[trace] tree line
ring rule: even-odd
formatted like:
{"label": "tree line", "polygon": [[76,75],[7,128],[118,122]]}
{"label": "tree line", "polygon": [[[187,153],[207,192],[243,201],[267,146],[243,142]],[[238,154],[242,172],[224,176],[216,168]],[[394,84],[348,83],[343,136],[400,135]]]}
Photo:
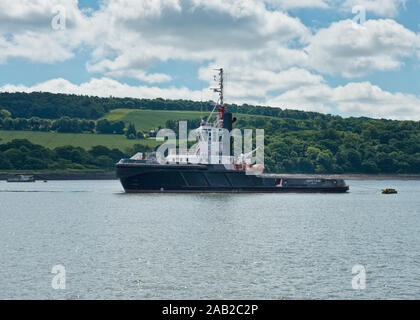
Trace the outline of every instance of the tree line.
{"label": "tree line", "polygon": [[46,132],[53,131],[61,133],[89,133],[112,134],[125,134],[130,139],[140,139],[144,137],[143,133],[140,131],[136,131],[134,124],[130,124],[126,125],[123,121],[110,121],[106,119],[101,119],[97,121],[76,118],[62,117],[56,120],[44,119],[37,117],[32,117],[28,119],[24,118],[11,118],[9,111],[2,109],[4,110],[0,110],[0,130],[16,130],[37,131]]}
{"label": "tree line", "polygon": [[239,119],[236,126],[242,128],[265,128],[265,165],[269,172],[308,173],[366,173],[370,174],[385,173],[420,173],[420,121],[399,121],[368,119],[352,118],[329,121],[318,119],[311,120],[261,119]]}
{"label": "tree line", "polygon": [[143,152],[150,151],[149,147],[139,144],[135,145],[124,152],[118,149],[112,149],[102,146],[95,146],[88,150],[78,147],[68,145],[59,147],[52,149],[46,148],[40,145],[34,144],[25,139],[16,139],[4,144],[0,144],[0,170],[87,170],[113,170],[116,162],[125,157],[137,152]]}
{"label": "tree line", "polygon": [[[153,99],[121,98],[110,97],[106,98],[91,96],[72,95],[64,94],[56,94],[43,92],[23,93],[24,92],[10,93],[0,93],[0,109],[8,110],[11,114],[11,118],[26,118],[37,117],[45,119],[56,119],[67,116],[71,118],[88,119],[95,120],[102,117],[111,110],[119,108],[156,110],[185,110],[209,112],[213,110],[214,106],[214,101],[206,101],[200,102],[188,100],[172,100],[159,98]],[[263,106],[227,104],[229,112],[246,114],[272,116],[272,117],[296,119],[313,119],[317,117],[328,120],[337,119],[342,118],[338,116],[328,115],[315,112],[308,112]]]}
{"label": "tree line", "polygon": [[[266,173],[365,173],[369,174],[412,173],[420,174],[420,122],[352,118],[329,121],[321,118],[301,120],[291,119],[281,119],[258,117],[240,118],[234,125],[234,128],[245,129],[265,129],[265,161]],[[171,129],[178,135],[178,121],[168,120],[165,127]],[[188,120],[188,131],[197,128],[201,119]]]}

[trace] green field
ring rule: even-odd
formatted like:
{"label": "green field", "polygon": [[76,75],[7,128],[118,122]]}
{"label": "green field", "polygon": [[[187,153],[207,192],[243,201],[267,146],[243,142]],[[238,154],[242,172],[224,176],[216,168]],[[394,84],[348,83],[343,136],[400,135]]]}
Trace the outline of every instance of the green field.
{"label": "green field", "polygon": [[[111,111],[102,118],[111,121],[123,121],[126,123],[133,123],[137,130],[147,131],[155,128],[159,126],[164,127],[167,120],[173,120],[177,121],[184,120],[206,119],[209,114],[208,112],[192,111],[179,111],[157,110],[145,110],[123,109],[116,109]],[[234,114],[238,119],[251,117],[256,118],[258,117],[271,118],[266,116],[242,114]]]}
{"label": "green field", "polygon": [[117,109],[113,110],[102,118],[112,121],[123,121],[126,123],[133,123],[137,130],[147,131],[155,128],[159,126],[164,127],[167,120],[188,120],[199,119],[208,116],[208,113],[202,113],[198,111],[178,111],[156,110],[144,110],[122,109]]}
{"label": "green field", "polygon": [[59,146],[70,145],[83,148],[87,150],[91,148],[92,146],[101,145],[111,148],[117,148],[123,151],[135,144],[139,144],[148,145],[153,147],[160,143],[155,142],[157,141],[147,139],[137,140],[129,140],[123,135],[90,134],[82,134],[62,133],[48,132],[26,131],[10,131],[0,130],[0,144],[6,143],[14,139],[26,139],[35,144],[38,144],[48,148],[54,148]]}
{"label": "green field", "polygon": [[[124,151],[135,144],[139,144],[147,145],[154,148],[161,143],[151,139],[131,140],[127,139],[124,135],[92,134],[86,134],[80,133],[76,134],[70,133],[42,132],[36,131],[12,131],[0,130],[0,144],[6,143],[14,139],[25,139],[48,148],[53,148],[66,145],[78,146],[87,150],[96,145],[102,145],[111,148],[117,148]],[[196,111],[178,111],[154,110],[114,109],[102,118],[112,121],[123,121],[127,123],[133,123],[137,130],[147,131],[159,126],[164,127],[167,120],[190,120],[204,118],[208,117],[208,113]],[[262,116],[239,114],[237,118],[260,117],[268,117]]]}

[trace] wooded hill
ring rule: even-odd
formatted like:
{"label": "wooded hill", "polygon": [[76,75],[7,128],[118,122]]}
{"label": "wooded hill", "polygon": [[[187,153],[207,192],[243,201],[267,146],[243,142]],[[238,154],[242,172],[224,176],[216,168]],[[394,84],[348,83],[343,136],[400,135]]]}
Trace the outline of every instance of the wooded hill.
{"label": "wooded hill", "polygon": [[[360,117],[343,118],[339,116],[285,109],[245,105],[228,105],[229,111],[238,114],[238,121],[234,124],[238,128],[252,128],[265,129],[265,160],[267,172],[316,173],[420,173],[420,121],[401,121]],[[31,118],[36,117],[43,119],[76,118],[83,120],[95,120],[110,114],[110,110],[121,109],[139,110],[137,117],[142,117],[142,110],[211,111],[214,105],[212,102],[199,102],[180,100],[117,98],[104,98],[46,93],[0,93],[0,110],[8,110],[9,115],[3,115],[3,119]],[[5,157],[6,148],[2,147],[3,161],[10,168],[17,168],[13,161]],[[84,164],[95,165],[95,160],[85,155]],[[166,120],[166,127],[176,127],[174,121]],[[19,149],[18,144],[9,144],[7,148]],[[65,159],[76,165],[78,155],[72,159]],[[150,123],[150,128],[158,127],[155,123]],[[147,111],[148,116],[152,120],[151,111]],[[58,149],[57,157],[63,159]],[[69,163],[61,161],[60,167]],[[199,121],[190,117],[190,121]],[[113,160],[115,152],[109,158]],[[17,156],[16,152],[8,153]],[[126,154],[128,150],[120,150]],[[25,149],[30,149],[28,144]]]}

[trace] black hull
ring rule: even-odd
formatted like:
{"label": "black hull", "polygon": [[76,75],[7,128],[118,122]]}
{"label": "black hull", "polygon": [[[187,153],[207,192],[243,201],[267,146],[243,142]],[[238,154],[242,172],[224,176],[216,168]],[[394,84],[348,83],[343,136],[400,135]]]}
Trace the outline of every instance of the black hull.
{"label": "black hull", "polygon": [[196,165],[174,165],[170,164],[166,165],[161,165],[156,163],[132,162],[127,163],[117,163],[116,168],[117,176],[120,180],[126,193],[344,193],[348,191],[349,187],[345,184],[343,180],[329,179],[315,179],[271,177],[260,175],[247,175],[242,171],[228,170],[222,165],[206,165],[202,164]]}
{"label": "black hull", "polygon": [[344,188],[329,189],[327,188],[282,188],[281,187],[274,189],[275,188],[259,189],[254,188],[244,189],[236,189],[232,188],[226,189],[191,189],[163,190],[157,190],[125,189],[125,193],[239,193],[301,193],[344,193],[348,191],[348,187]]}

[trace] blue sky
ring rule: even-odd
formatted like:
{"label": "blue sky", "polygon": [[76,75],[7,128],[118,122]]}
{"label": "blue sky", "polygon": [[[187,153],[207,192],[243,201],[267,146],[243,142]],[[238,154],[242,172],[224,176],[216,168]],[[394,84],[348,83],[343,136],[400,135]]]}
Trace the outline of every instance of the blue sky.
{"label": "blue sky", "polygon": [[[212,85],[213,67],[224,67],[227,73],[226,96],[227,102],[257,104],[285,108],[307,110],[350,116],[420,120],[420,17],[420,0],[265,0],[106,0],[28,1],[19,0],[11,2],[0,0],[0,91],[43,91],[106,96],[207,100],[215,98],[209,89]],[[366,21],[353,20],[361,10],[365,12]]]}

